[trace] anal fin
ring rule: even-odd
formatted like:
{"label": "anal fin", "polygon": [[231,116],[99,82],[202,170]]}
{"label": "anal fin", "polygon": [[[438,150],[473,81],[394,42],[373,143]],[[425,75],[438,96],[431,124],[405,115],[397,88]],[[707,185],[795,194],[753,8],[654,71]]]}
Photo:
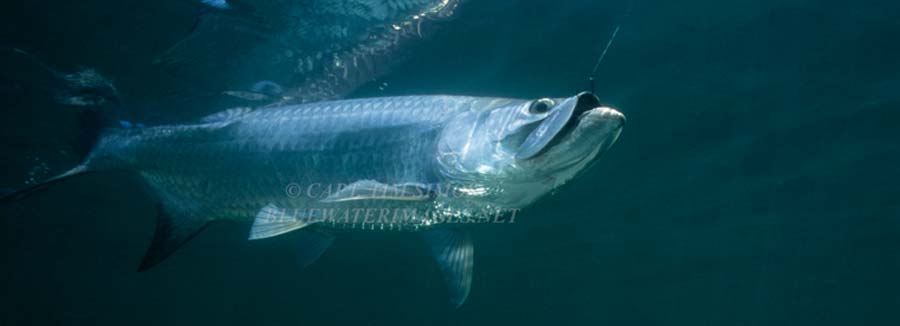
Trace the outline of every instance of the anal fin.
{"label": "anal fin", "polygon": [[443,274],[446,285],[450,294],[450,300],[454,307],[459,307],[464,303],[470,292],[473,273],[473,244],[470,232],[465,229],[434,229],[423,232],[426,239]]}
{"label": "anal fin", "polygon": [[310,216],[304,215],[302,211],[288,212],[270,203],[260,210],[255,219],[250,231],[248,239],[253,240],[263,239],[273,237],[296,230],[303,228],[314,223]]}
{"label": "anal fin", "polygon": [[301,210],[289,213],[273,204],[269,204],[259,211],[250,231],[249,240],[258,240],[278,236],[286,233],[293,232],[291,241],[294,245],[295,260],[299,263],[301,268],[305,268],[319,258],[331,245],[334,239],[333,235],[324,231],[303,229],[317,222],[309,212]]}
{"label": "anal fin", "polygon": [[209,225],[210,220],[196,216],[190,211],[180,210],[175,210],[160,203],[157,210],[157,221],[153,239],[137,271],[144,271],[158,264],[173,253],[179,248],[198,234]]}

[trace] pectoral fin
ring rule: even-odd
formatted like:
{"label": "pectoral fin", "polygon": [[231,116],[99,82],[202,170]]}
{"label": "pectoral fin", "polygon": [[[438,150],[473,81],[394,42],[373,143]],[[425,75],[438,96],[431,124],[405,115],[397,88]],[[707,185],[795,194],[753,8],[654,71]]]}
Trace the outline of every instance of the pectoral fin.
{"label": "pectoral fin", "polygon": [[383,200],[406,201],[420,201],[427,200],[433,197],[433,194],[425,184],[409,183],[390,185],[381,183],[371,180],[364,180],[355,182],[341,189],[320,201],[328,203],[362,200]]}
{"label": "pectoral fin", "polygon": [[450,296],[451,303],[456,307],[462,306],[470,291],[473,272],[473,246],[470,231],[462,229],[435,229],[424,232],[426,239],[443,274]]}
{"label": "pectoral fin", "polygon": [[250,230],[249,240],[255,240],[273,237],[289,232],[300,229],[314,223],[314,219],[301,211],[293,212],[289,212],[276,206],[273,204],[269,204],[259,211]]}

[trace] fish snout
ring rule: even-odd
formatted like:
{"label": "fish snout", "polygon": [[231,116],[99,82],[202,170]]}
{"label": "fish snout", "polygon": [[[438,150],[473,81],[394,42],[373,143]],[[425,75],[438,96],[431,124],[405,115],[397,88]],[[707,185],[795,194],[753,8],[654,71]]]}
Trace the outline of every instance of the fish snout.
{"label": "fish snout", "polygon": [[579,120],[580,119],[588,118],[605,121],[611,124],[615,127],[621,128],[626,124],[627,120],[624,114],[617,110],[610,107],[603,106],[592,109],[586,111],[579,116]]}

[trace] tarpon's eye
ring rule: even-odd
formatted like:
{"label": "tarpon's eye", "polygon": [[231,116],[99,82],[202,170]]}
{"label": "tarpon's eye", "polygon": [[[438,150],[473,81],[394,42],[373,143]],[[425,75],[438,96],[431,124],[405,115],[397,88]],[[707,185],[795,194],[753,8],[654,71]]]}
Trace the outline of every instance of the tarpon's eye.
{"label": "tarpon's eye", "polygon": [[545,98],[543,99],[536,100],[532,102],[529,108],[529,112],[533,114],[540,114],[545,113],[550,110],[550,108],[554,105],[554,101],[550,99]]}

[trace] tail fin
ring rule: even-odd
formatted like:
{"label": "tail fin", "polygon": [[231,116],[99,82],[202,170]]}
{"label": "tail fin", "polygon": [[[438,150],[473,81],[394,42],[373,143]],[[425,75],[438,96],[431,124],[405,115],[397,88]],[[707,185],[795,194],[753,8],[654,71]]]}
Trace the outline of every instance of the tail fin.
{"label": "tail fin", "polygon": [[17,190],[7,194],[3,194],[0,198],[0,203],[4,204],[9,203],[30,197],[32,195],[44,191],[61,182],[76,176],[87,174],[89,171],[85,166],[80,165],[60,175],[51,178],[44,181],[19,190]]}
{"label": "tail fin", "polygon": [[[5,185],[25,183],[22,189],[0,193],[0,203],[6,203],[24,198],[47,189],[69,178],[89,172],[88,167],[82,164],[99,139],[104,129],[116,123],[115,113],[119,106],[118,93],[113,83],[92,69],[80,68],[72,73],[66,73],[45,63],[26,51],[16,48],[0,48],[0,65],[10,74],[0,79],[3,90],[0,94],[12,109],[13,115],[20,117],[11,119],[2,136],[6,139],[12,139],[3,150],[8,153],[13,151],[13,159],[4,166],[8,171],[30,171],[20,180],[4,180]],[[66,171],[54,177],[48,178],[54,171]],[[76,165],[67,171],[59,167],[70,167]],[[41,168],[38,174],[33,173],[37,167]],[[30,158],[20,160],[17,156]]]}

